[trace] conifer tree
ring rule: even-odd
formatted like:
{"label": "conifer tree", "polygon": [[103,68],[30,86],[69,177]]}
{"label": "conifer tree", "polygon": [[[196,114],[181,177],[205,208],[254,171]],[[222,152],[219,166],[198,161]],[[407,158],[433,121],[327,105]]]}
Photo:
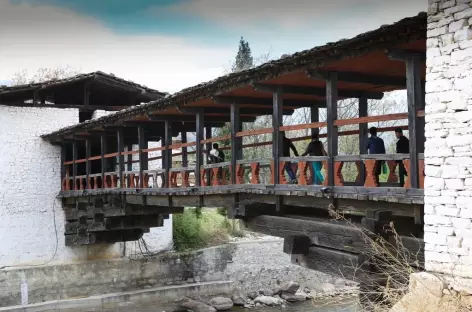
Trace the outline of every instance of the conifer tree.
{"label": "conifer tree", "polygon": [[232,68],[232,72],[237,72],[248,69],[253,67],[253,59],[250,47],[248,42],[243,39],[245,38],[241,37],[239,44],[239,48]]}

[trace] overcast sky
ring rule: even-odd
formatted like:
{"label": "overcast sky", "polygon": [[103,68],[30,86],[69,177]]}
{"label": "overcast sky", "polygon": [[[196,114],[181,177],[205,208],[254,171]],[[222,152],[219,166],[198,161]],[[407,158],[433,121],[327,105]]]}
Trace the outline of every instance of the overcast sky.
{"label": "overcast sky", "polygon": [[4,0],[0,0],[0,84],[9,80],[15,72],[25,69],[32,73],[39,68],[69,66],[84,72],[100,70],[164,91],[172,92],[215,78],[223,73],[237,52],[239,38],[243,36],[249,43],[255,56],[269,52],[274,57],[294,52],[355,35],[427,10],[427,0],[243,0]]}

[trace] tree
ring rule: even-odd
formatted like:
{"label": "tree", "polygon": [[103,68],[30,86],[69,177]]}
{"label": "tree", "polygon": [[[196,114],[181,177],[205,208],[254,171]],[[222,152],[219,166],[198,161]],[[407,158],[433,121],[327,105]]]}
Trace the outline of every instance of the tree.
{"label": "tree", "polygon": [[248,42],[243,39],[243,37],[241,37],[239,44],[239,49],[235,59],[235,61],[232,67],[232,72],[237,72],[251,68],[254,66],[254,62],[249,44]]}
{"label": "tree", "polygon": [[13,76],[11,80],[11,86],[29,84],[47,81],[52,80],[56,80],[68,78],[76,75],[81,73],[76,69],[66,66],[67,67],[49,68],[41,68],[36,71],[33,75],[29,75],[28,70],[23,70],[16,72]]}

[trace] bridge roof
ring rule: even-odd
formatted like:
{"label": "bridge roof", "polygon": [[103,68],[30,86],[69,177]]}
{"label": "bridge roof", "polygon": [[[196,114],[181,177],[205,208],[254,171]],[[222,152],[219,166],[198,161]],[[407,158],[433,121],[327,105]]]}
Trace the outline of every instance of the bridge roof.
{"label": "bridge roof", "polygon": [[[239,99],[242,108],[271,109],[272,93],[255,85],[262,82],[271,86],[280,86],[296,91],[284,93],[284,108],[289,109],[312,105],[318,102],[323,107],[325,83],[323,73],[335,71],[344,73],[345,79],[339,81],[339,98],[358,97],[364,96],[375,99],[380,99],[384,92],[405,89],[405,67],[403,62],[393,60],[386,54],[386,49],[393,49],[413,51],[425,54],[426,44],[427,17],[425,12],[414,17],[406,18],[394,24],[383,26],[378,29],[364,33],[350,39],[345,39],[307,50],[250,69],[220,77],[214,80],[191,87],[156,101],[132,107],[104,117],[61,129],[49,134],[43,135],[44,139],[51,141],[60,141],[72,135],[83,134],[106,125],[117,125],[126,121],[149,121],[149,115],[175,116],[194,115],[190,109],[207,108],[211,110],[205,110],[206,115],[215,116],[219,114],[229,117],[229,105],[225,99]],[[228,113],[214,112],[216,108],[226,108]],[[247,116],[265,115],[262,113],[252,113]]]}
{"label": "bridge roof", "polygon": [[[83,97],[81,94],[84,84],[89,84],[91,88],[89,92],[100,94],[108,94],[113,93],[121,95],[125,93],[130,94],[137,94],[135,101],[147,102],[156,100],[165,96],[167,94],[133,82],[99,71],[90,73],[81,74],[62,79],[56,79],[42,82],[26,84],[14,86],[0,86],[0,102],[4,105],[13,105],[24,104],[24,101],[32,100],[35,93],[46,98],[51,94],[54,94],[54,101],[56,105],[69,104],[76,104],[76,102],[82,103]],[[108,106],[102,103],[103,98],[98,96],[94,102],[98,102],[103,106]],[[117,106],[131,106],[118,103]],[[98,103],[89,103],[93,105]]]}

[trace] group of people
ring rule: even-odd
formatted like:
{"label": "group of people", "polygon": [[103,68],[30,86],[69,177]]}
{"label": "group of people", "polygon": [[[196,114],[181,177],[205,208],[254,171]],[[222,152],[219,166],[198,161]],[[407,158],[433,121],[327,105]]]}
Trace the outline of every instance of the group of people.
{"label": "group of people", "polygon": [[[369,154],[386,154],[384,140],[377,136],[377,128],[372,126],[369,130],[370,136],[367,142],[366,148]],[[327,156],[323,143],[319,139],[318,135],[314,135],[311,142],[308,145],[305,151],[301,156]],[[395,134],[398,140],[396,144],[396,154],[409,154],[409,140],[404,136],[401,128],[395,128]],[[213,143],[213,148],[209,154],[209,163],[219,163],[225,161],[225,156],[223,151],[219,147],[217,143]],[[282,153],[283,151],[283,157],[291,157],[290,150],[292,150],[295,157],[299,156],[298,152],[292,141],[285,136],[285,132],[282,132],[283,144]],[[320,185],[325,181],[321,172],[322,168],[322,161],[312,161],[313,175],[313,184]],[[284,167],[292,184],[298,184],[295,171],[291,163],[287,162]],[[403,186],[405,181],[405,177],[407,173],[402,161],[397,161],[399,168],[399,181],[401,186]],[[384,161],[376,161],[375,169],[375,173],[377,180],[382,171],[382,166]]]}

